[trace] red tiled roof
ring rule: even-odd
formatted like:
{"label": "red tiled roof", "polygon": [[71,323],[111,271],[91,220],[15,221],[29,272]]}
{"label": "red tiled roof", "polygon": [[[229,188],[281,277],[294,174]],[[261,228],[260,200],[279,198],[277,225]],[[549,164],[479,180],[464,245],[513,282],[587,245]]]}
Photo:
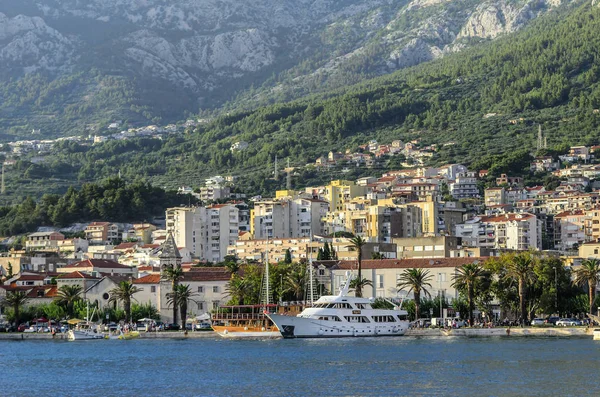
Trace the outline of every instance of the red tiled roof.
{"label": "red tiled roof", "polygon": [[128,242],[126,243],[122,243],[113,248],[115,249],[113,250],[124,250],[132,248],[138,244],[139,243]]}
{"label": "red tiled roof", "polygon": [[139,266],[137,267],[139,271],[160,271],[160,267],[156,266],[144,265],[146,266]]}
{"label": "red tiled roof", "polygon": [[70,273],[63,274],[58,278],[65,279],[98,279],[98,278],[79,271],[75,271]]}
{"label": "red tiled roof", "polygon": [[[471,257],[467,258],[437,258],[395,259],[369,260],[362,260],[362,269],[377,269],[400,268],[429,268],[452,267],[459,267],[465,264],[477,262],[482,263],[488,260],[488,257]],[[350,270],[356,269],[356,260],[343,260],[339,262],[339,268]]]}
{"label": "red tiled roof", "polygon": [[15,281],[32,281],[43,280],[47,277],[44,275],[38,275],[24,274],[26,275],[22,275]]}
{"label": "red tiled roof", "polygon": [[45,294],[46,297],[56,297],[57,295],[58,289],[56,285],[54,285],[47,290]]}
{"label": "red tiled roof", "polygon": [[574,210],[570,211],[564,211],[556,215],[555,214],[555,218],[561,218],[571,216],[585,216],[585,212],[582,210]]}
{"label": "red tiled roof", "polygon": [[110,260],[100,259],[88,259],[63,267],[68,269],[73,268],[80,268],[89,267],[109,269],[110,268],[130,268],[130,266],[124,265]]}
{"label": "red tiled roof", "polygon": [[158,284],[160,281],[160,275],[158,274],[151,274],[137,279],[132,282],[135,284]]}

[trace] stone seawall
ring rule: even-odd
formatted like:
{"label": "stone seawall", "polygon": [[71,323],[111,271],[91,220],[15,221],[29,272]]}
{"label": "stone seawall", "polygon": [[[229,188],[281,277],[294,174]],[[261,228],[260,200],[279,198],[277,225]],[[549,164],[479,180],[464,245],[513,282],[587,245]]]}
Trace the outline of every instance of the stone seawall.
{"label": "stone seawall", "polygon": [[[186,333],[182,331],[172,332],[144,332],[140,333],[140,339],[189,339],[212,338],[217,338],[218,336],[215,332],[211,331],[193,332],[188,332]],[[67,333],[59,333],[53,336],[52,334],[48,333],[0,333],[0,341],[5,340],[67,340]]]}
{"label": "stone seawall", "polygon": [[[404,336],[421,337],[592,337],[594,328],[577,327],[567,328],[553,327],[555,328],[511,328],[499,327],[497,328],[471,328],[449,329],[446,330],[437,328],[429,329],[409,329]],[[218,338],[218,336],[214,331],[188,332],[179,331],[177,332],[144,332],[140,333],[140,339],[189,339]],[[57,334],[53,336],[49,333],[0,333],[0,341],[5,340],[67,340],[67,334]]]}
{"label": "stone seawall", "polygon": [[591,337],[593,334],[593,328],[578,327],[568,328],[552,327],[554,328],[521,328],[515,327],[513,328],[500,327],[496,328],[478,328],[440,329],[411,329],[406,332],[405,336],[432,337],[446,337],[450,336],[457,337]]}

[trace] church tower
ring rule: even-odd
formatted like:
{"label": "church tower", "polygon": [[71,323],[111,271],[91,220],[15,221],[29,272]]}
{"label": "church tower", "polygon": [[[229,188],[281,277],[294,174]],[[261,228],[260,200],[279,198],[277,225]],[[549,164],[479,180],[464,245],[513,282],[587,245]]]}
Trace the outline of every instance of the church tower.
{"label": "church tower", "polygon": [[161,270],[161,274],[166,267],[181,267],[182,257],[178,249],[173,236],[170,231],[168,235],[162,246],[162,251],[159,257],[159,261]]}

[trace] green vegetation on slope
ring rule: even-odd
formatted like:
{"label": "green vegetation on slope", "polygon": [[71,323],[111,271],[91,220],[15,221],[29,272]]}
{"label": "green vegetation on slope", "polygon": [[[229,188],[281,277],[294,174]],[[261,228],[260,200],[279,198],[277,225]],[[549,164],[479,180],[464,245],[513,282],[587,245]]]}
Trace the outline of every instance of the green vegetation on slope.
{"label": "green vegetation on slope", "polygon": [[[223,116],[183,137],[171,138],[161,143],[155,141],[117,142],[89,148],[63,145],[54,157],[78,169],[76,177],[83,181],[114,175],[118,169],[128,179],[142,178],[171,188],[179,184],[198,184],[202,178],[217,173],[231,173],[241,176],[241,185],[251,193],[272,193],[275,188],[284,186],[284,178],[271,182],[267,165],[277,156],[280,161],[289,158],[293,166],[301,166],[332,150],[351,149],[373,137],[382,142],[420,138],[424,144],[454,142],[441,148],[434,161],[439,162],[459,161],[469,163],[494,155],[532,147],[537,133],[536,123],[541,123],[551,145],[597,143],[600,115],[593,110],[600,107],[600,66],[597,49],[600,45],[600,9],[587,4],[548,15],[522,32],[440,60],[331,93],[314,96],[296,101]],[[296,186],[314,183],[332,176],[305,169],[293,180]],[[231,143],[244,140],[250,143],[248,150],[232,153],[229,149]],[[374,171],[353,168],[347,178]]]}
{"label": "green vegetation on slope", "polygon": [[84,184],[80,190],[70,187],[64,195],[44,194],[37,203],[29,197],[19,204],[11,207],[0,207],[0,235],[7,236],[33,231],[39,226],[66,226],[76,222],[82,222],[96,220],[120,222],[131,222],[149,220],[156,216],[163,216],[166,208],[178,205],[183,201],[187,204],[191,202],[192,198],[165,191],[142,182],[127,184],[122,180],[117,178],[111,178],[101,184]]}

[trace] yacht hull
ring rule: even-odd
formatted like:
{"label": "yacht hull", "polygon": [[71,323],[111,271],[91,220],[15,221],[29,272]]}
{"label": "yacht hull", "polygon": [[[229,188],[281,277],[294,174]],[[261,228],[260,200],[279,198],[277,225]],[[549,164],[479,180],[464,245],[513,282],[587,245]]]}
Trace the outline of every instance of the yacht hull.
{"label": "yacht hull", "polygon": [[276,314],[266,314],[280,330],[283,338],[329,338],[352,337],[396,336],[403,336],[407,330],[409,325],[409,321],[401,321],[393,323],[377,324],[379,323],[354,323],[327,321],[318,320],[310,318],[288,316]]}
{"label": "yacht hull", "polygon": [[221,337],[233,339],[272,339],[281,338],[282,334],[275,327],[271,328],[240,326],[219,326],[213,325],[212,328]]}
{"label": "yacht hull", "polygon": [[84,340],[90,340],[105,339],[105,336],[102,334],[95,333],[91,331],[71,330],[69,330],[67,334],[67,338],[69,341]]}

